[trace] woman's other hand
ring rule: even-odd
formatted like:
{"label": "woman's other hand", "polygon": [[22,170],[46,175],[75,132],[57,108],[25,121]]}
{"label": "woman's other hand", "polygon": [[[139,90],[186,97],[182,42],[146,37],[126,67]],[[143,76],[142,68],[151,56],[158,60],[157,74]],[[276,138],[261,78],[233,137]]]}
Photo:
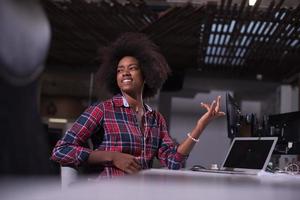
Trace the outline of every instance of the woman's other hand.
{"label": "woman's other hand", "polygon": [[139,163],[135,157],[129,154],[122,153],[118,152],[114,152],[113,156],[112,157],[112,161],[114,166],[129,174],[132,174],[137,172],[141,170],[141,167]]}

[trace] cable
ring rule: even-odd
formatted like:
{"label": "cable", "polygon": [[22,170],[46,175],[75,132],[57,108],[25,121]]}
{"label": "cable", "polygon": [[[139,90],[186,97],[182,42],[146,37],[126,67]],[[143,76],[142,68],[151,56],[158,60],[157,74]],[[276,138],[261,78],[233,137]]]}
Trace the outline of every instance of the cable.
{"label": "cable", "polygon": [[292,175],[300,175],[300,162],[298,161],[294,162],[292,162],[288,164],[283,168],[285,169],[282,169],[278,167],[277,167],[272,171],[275,173],[282,173]]}
{"label": "cable", "polygon": [[293,162],[287,165],[286,170],[288,173],[293,173],[291,174],[295,175],[300,173],[300,164],[297,160],[297,162]]}

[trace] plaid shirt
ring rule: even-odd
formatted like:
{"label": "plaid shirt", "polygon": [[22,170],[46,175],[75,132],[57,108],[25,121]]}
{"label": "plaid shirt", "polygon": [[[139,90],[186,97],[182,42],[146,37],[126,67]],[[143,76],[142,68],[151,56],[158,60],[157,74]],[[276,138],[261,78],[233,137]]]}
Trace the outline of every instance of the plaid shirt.
{"label": "plaid shirt", "polygon": [[[68,165],[77,167],[86,162],[92,149],[88,148],[83,145],[91,138],[94,150],[111,151],[116,151],[133,155],[138,159],[143,169],[151,168],[153,159],[156,156],[160,161],[162,165],[172,169],[178,169],[182,167],[187,157],[177,152],[178,144],[172,140],[168,133],[166,123],[163,117],[160,113],[153,110],[147,105],[145,105],[146,109],[144,116],[143,133],[141,130],[135,113],[124,97],[120,95],[116,95],[111,99],[93,105],[86,109],[84,113],[78,118],[70,129],[66,133],[61,140],[59,140],[53,150],[51,159],[58,162],[62,165]],[[113,176],[124,175],[124,172],[113,166],[103,166],[101,170],[100,176]]]}

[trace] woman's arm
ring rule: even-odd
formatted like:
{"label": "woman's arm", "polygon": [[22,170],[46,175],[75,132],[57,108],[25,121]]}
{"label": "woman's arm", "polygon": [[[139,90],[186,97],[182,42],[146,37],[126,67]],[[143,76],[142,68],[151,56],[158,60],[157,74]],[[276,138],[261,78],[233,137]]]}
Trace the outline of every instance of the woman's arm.
{"label": "woman's arm", "polygon": [[133,173],[139,171],[141,168],[138,162],[135,157],[131,155],[118,152],[103,151],[97,150],[93,150],[86,147],[84,145],[94,132],[96,132],[102,126],[103,112],[103,108],[100,106],[91,106],[77,119],[69,130],[65,134],[57,143],[53,151],[51,159],[58,162],[62,165],[78,166],[84,163],[87,163],[91,165],[113,165],[127,173]]}
{"label": "woman's arm", "polygon": [[190,132],[188,137],[181,143],[177,149],[177,153],[178,152],[183,155],[188,155],[191,151],[193,147],[198,140],[198,139],[205,128],[212,120],[225,115],[225,113],[221,111],[220,110],[220,101],[221,97],[219,95],[216,102],[215,99],[210,105],[202,103],[201,102],[201,106],[205,108],[207,111],[198,121],[196,125],[191,132]]}
{"label": "woman's arm", "polygon": [[93,105],[86,109],[81,115],[73,124],[72,126],[57,143],[53,149],[51,159],[63,165],[68,165],[77,167],[88,160],[89,154],[93,151],[85,145],[92,134],[98,130],[103,116],[103,112],[101,107]]}

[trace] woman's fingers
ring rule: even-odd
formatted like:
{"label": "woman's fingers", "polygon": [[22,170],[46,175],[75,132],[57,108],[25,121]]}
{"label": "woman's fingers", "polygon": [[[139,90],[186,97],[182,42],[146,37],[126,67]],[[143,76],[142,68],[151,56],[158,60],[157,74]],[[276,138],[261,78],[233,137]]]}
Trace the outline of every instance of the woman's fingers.
{"label": "woman's fingers", "polygon": [[220,104],[221,96],[218,96],[216,100],[213,101],[210,105],[205,103],[201,103],[201,106],[205,108],[211,116],[221,116],[225,115],[225,113],[221,111],[220,110]]}
{"label": "woman's fingers", "polygon": [[129,169],[131,168],[126,168],[124,171],[128,174],[133,174],[134,173],[133,170]]}
{"label": "woman's fingers", "polygon": [[216,103],[215,112],[218,113],[220,109],[220,102],[221,96],[218,96],[217,99]]}
{"label": "woman's fingers", "polygon": [[139,171],[139,169],[137,169],[134,167],[130,165],[131,166],[128,166],[125,170],[126,173],[131,174],[135,173]]}
{"label": "woman's fingers", "polygon": [[140,164],[136,158],[136,157],[133,156],[128,154],[122,153],[116,153],[113,160],[114,165],[118,168],[122,170],[127,173],[134,173],[140,170],[141,170],[141,168]]}
{"label": "woman's fingers", "polygon": [[218,116],[224,116],[225,114],[225,112],[220,111],[220,104],[221,96],[218,96],[217,99],[217,105],[215,109],[216,112]]}
{"label": "woman's fingers", "polygon": [[215,99],[210,105],[205,103],[201,102],[201,106],[205,108],[206,109],[208,110],[206,111],[210,111],[215,108]]}
{"label": "woman's fingers", "polygon": [[211,110],[215,111],[216,105],[216,101],[214,99],[210,106],[210,110]]}
{"label": "woman's fingers", "polygon": [[125,170],[125,172],[130,174],[135,173],[141,170],[141,167],[140,166],[135,159],[131,161],[128,165]]}
{"label": "woman's fingers", "polygon": [[218,112],[218,116],[222,116],[226,115],[225,112]]}
{"label": "woman's fingers", "polygon": [[213,116],[217,115],[216,114],[216,110],[215,112],[216,108],[216,101],[214,100],[211,105],[210,108],[210,114]]}
{"label": "woman's fingers", "polygon": [[203,107],[208,111],[210,107],[209,105],[202,102],[201,103],[202,108]]}
{"label": "woman's fingers", "polygon": [[132,162],[131,161],[131,166],[133,166],[135,168],[139,170],[140,168],[141,170],[141,167],[138,161],[134,158]]}

